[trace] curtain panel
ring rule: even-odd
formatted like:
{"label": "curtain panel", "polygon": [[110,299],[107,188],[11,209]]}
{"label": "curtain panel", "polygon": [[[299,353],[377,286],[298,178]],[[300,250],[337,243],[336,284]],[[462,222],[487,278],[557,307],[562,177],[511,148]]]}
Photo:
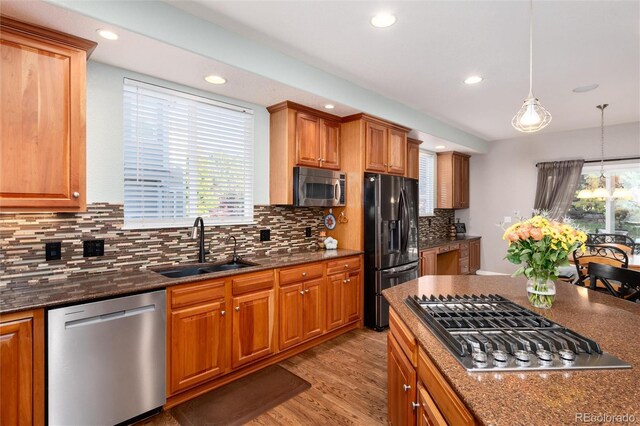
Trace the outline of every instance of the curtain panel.
{"label": "curtain panel", "polygon": [[568,161],[546,162],[537,164],[538,170],[537,186],[534,205],[534,209],[547,211],[550,217],[557,220],[561,219],[567,212],[575,196],[576,191],[582,171],[584,160],[572,160]]}

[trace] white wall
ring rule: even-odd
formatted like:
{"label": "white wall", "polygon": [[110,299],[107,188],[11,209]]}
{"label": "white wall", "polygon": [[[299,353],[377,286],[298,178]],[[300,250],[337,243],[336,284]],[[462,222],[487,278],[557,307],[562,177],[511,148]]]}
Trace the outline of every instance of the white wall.
{"label": "white wall", "polygon": [[[503,230],[497,226],[507,215],[514,219],[514,211],[518,211],[523,216],[529,216],[533,208],[537,179],[536,162],[575,159],[591,160],[600,158],[600,127],[566,132],[534,134],[519,138],[491,142],[488,154],[472,156],[470,163],[470,208],[455,212],[461,221],[466,223],[469,234],[482,236],[482,250],[481,255],[482,269],[496,272],[513,273],[517,267],[504,260],[507,244],[502,239]],[[640,156],[640,122],[605,127],[605,157]]]}
{"label": "white wall", "polygon": [[254,205],[269,205],[269,114],[265,107],[176,84],[145,75],[95,62],[90,60],[87,65],[87,202],[105,202],[122,204],[124,199],[123,156],[123,78],[130,78],[179,90],[249,108],[254,112]]}

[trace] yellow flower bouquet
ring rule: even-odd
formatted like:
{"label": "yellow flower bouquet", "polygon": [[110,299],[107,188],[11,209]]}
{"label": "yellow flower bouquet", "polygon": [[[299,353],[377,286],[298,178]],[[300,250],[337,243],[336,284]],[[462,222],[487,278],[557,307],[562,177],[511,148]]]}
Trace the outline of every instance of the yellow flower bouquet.
{"label": "yellow flower bouquet", "polygon": [[555,294],[555,282],[557,275],[558,267],[568,265],[569,255],[578,248],[584,249],[584,244],[587,238],[586,234],[568,224],[548,219],[542,215],[538,215],[531,218],[512,225],[504,231],[503,239],[508,241],[509,246],[505,258],[513,264],[523,264],[512,276],[523,275],[528,278],[527,289],[529,301],[533,306],[541,308],[550,308],[554,302]]}

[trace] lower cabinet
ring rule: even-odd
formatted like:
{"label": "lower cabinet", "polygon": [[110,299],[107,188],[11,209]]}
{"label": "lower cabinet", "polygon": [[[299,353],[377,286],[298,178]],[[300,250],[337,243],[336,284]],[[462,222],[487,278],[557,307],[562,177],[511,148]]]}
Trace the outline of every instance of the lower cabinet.
{"label": "lower cabinet", "polygon": [[418,386],[418,401],[417,424],[420,426],[448,426],[448,424],[438,409],[435,403],[426,390],[420,383]]}
{"label": "lower cabinet", "polygon": [[347,323],[360,319],[361,315],[361,285],[361,271],[354,271],[329,275],[327,279],[326,304],[326,325],[327,331],[337,328]]}
{"label": "lower cabinet", "polygon": [[426,250],[422,251],[420,257],[421,263],[420,276],[431,275],[437,275],[437,249],[432,249],[430,250]]}
{"label": "lower cabinet", "polygon": [[480,269],[480,244],[481,238],[465,240],[447,245],[438,246],[420,251],[420,276],[431,275],[447,275],[458,274],[462,275],[473,274]]}
{"label": "lower cabinet", "polygon": [[285,349],[322,334],[322,302],[323,278],[285,286],[280,288],[279,309],[279,336],[280,350]]}
{"label": "lower cabinet", "polygon": [[0,315],[0,425],[40,425],[44,423],[44,315],[42,310]]}
{"label": "lower cabinet", "polygon": [[388,367],[388,380],[387,384],[388,398],[388,420],[391,425],[401,426],[412,425],[416,423],[416,413],[413,405],[416,398],[416,372],[413,365],[405,355],[394,337],[388,333],[387,345]]}
{"label": "lower cabinet", "polygon": [[271,354],[275,352],[274,332],[275,318],[274,289],[262,291],[233,297],[233,338],[232,367],[236,368],[253,361]]}
{"label": "lower cabinet", "polygon": [[474,273],[480,269],[481,259],[480,255],[481,251],[481,240],[479,239],[469,241],[469,267],[470,273]]}

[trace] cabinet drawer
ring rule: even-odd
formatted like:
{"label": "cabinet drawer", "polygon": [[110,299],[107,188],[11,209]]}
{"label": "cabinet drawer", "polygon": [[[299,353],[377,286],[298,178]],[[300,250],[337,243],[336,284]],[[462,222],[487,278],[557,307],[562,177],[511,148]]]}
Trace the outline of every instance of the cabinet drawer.
{"label": "cabinet drawer", "polygon": [[420,383],[418,386],[418,402],[420,405],[420,409],[423,410],[426,420],[425,424],[431,426],[446,426],[448,425],[446,421],[438,409],[435,403],[426,390]]}
{"label": "cabinet drawer", "polygon": [[355,270],[360,269],[361,265],[360,257],[351,257],[327,262],[327,275],[338,273],[345,271]]}
{"label": "cabinet drawer", "polygon": [[446,381],[422,349],[418,349],[418,373],[419,379],[425,386],[429,394],[437,406],[439,411],[449,424],[470,426],[474,424],[474,419],[459,398]]}
{"label": "cabinet drawer", "polygon": [[178,308],[213,300],[224,298],[225,294],[225,284],[224,280],[217,280],[213,281],[208,281],[195,284],[189,284],[169,289],[170,297],[170,304],[171,308]]}
{"label": "cabinet drawer", "polygon": [[464,259],[460,259],[460,264],[459,262],[460,268],[460,274],[468,274],[469,272],[469,261],[468,257]]}
{"label": "cabinet drawer", "polygon": [[395,338],[406,355],[414,366],[417,365],[417,346],[415,338],[400,319],[393,309],[390,308],[389,313],[389,326],[390,332]]}
{"label": "cabinet drawer", "polygon": [[449,245],[445,245],[438,247],[437,251],[439,252],[437,253],[442,253],[450,251]]}
{"label": "cabinet drawer", "polygon": [[241,294],[262,290],[271,289],[274,287],[274,270],[267,270],[269,271],[259,272],[242,276],[232,279],[232,291],[234,296]]}
{"label": "cabinet drawer", "polygon": [[284,285],[302,281],[312,279],[323,277],[324,263],[313,263],[279,270],[279,279],[280,285]]}

